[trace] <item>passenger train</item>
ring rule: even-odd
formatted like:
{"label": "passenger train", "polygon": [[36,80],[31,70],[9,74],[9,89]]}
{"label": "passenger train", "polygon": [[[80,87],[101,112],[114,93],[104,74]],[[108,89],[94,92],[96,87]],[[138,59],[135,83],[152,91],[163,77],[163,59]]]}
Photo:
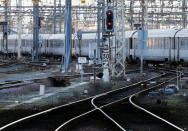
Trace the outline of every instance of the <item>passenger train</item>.
{"label": "passenger train", "polygon": [[[159,62],[160,61],[165,62],[163,61],[170,62],[177,62],[175,63],[184,62],[188,62],[188,29],[167,29],[165,30],[148,30],[148,38],[146,48],[144,48],[143,52],[144,60],[147,61],[155,61]],[[138,49],[138,32],[136,31],[129,31],[131,32],[127,32],[126,35],[128,46],[127,55],[129,60],[135,60],[140,58],[140,49]]]}
{"label": "passenger train", "polygon": [[[188,29],[166,29],[164,30],[158,29],[154,30],[148,30],[148,37],[147,44],[144,49],[143,53],[144,59],[145,61],[162,62],[188,62]],[[64,49],[64,34],[40,34],[39,39],[39,54],[51,55],[55,55],[59,56],[63,55]],[[81,56],[89,56],[89,43],[96,43],[97,41],[97,34],[95,33],[84,33],[82,38],[81,45],[81,51],[78,50],[80,50],[79,46],[79,42],[76,35],[72,35],[72,55],[78,56],[77,55],[81,52]],[[126,45],[125,51],[127,58],[128,61],[135,61],[139,60],[140,56],[140,50],[138,47],[138,32],[136,31],[126,31],[125,35],[126,39]],[[31,54],[33,46],[33,35],[31,34],[22,34],[22,41],[21,50],[22,54]],[[8,35],[8,43],[9,53],[15,53],[17,52],[18,34]],[[2,35],[0,35],[0,51],[3,52],[5,50],[2,45]]]}
{"label": "passenger train", "polygon": [[[60,56],[64,55],[64,38],[65,38],[64,34],[40,34],[39,37],[39,55],[43,55],[41,54],[47,55],[51,55]],[[88,56],[88,51],[89,53],[88,46],[89,48],[89,43],[96,43],[97,39],[97,34],[95,33],[86,33],[88,34],[83,34],[83,38],[81,41],[81,56]],[[24,54],[30,54],[32,53],[33,45],[33,35],[31,34],[22,34],[22,38],[21,53]],[[17,53],[18,38],[18,34],[8,35],[8,52],[11,53]],[[79,53],[79,42],[76,35],[72,35],[72,54],[74,55],[78,55]],[[4,47],[2,43],[3,43],[2,34],[0,37],[0,52],[6,52]]]}

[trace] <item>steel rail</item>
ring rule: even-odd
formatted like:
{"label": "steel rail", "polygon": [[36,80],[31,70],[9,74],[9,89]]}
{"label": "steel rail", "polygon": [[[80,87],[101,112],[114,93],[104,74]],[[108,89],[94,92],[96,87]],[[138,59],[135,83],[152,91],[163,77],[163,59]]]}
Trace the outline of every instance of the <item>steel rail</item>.
{"label": "steel rail", "polygon": [[173,78],[167,81],[153,87],[145,90],[143,91],[141,91],[130,96],[129,98],[129,102],[135,107],[147,113],[148,114],[149,114],[154,117],[162,121],[175,128],[180,131],[184,131],[184,130],[172,123],[164,119],[149,111],[134,103],[132,99],[134,96],[135,98],[135,96],[150,90],[154,88],[158,87],[165,84],[167,82],[169,82],[176,79],[178,77],[174,77],[176,78]]}
{"label": "steel rail", "polygon": [[111,121],[119,128],[123,131],[126,131],[123,127],[112,118],[107,114],[99,107],[94,103],[95,99],[101,96],[97,96],[93,98],[91,102],[93,106],[94,106],[96,110],[98,110],[107,118]]}
{"label": "steel rail", "polygon": [[[129,98],[132,97],[134,95],[134,96],[141,92],[145,92],[158,87],[166,83],[167,82],[169,82],[175,79],[176,79],[176,77],[174,78],[169,80],[161,83],[157,85],[150,88],[146,89],[142,91],[140,91],[136,93],[132,95],[127,96],[121,99],[110,103],[102,106],[101,107],[97,107],[94,103],[94,100],[97,98],[101,97],[105,95],[107,95],[107,93],[101,94],[103,95],[98,95],[93,98],[91,102],[92,104],[95,108],[94,110],[87,112],[68,121],[56,129],[55,131],[58,131],[63,127],[67,125],[77,119],[81,119],[80,118],[85,116],[93,112],[98,110],[107,118],[111,121],[122,130],[125,131],[126,131],[123,127],[112,118],[102,110],[105,107],[111,106],[112,105],[123,101],[127,99],[131,99]],[[169,122],[166,120],[165,120],[167,124],[168,124],[176,128],[177,129],[181,129],[180,131],[184,131],[183,130],[175,125],[173,123],[172,125],[168,123],[171,123]]]}
{"label": "steel rail", "polygon": [[[100,95],[95,95],[96,96],[92,96],[88,98],[77,101],[63,105],[52,108],[38,113],[22,118],[16,121],[10,123],[0,128],[0,130],[6,129],[7,128],[16,124],[24,121],[25,120],[29,120],[27,119],[33,118],[37,116],[39,116],[46,113],[59,109],[63,107],[69,106],[77,103],[86,101],[90,99],[91,101],[94,97],[98,96]],[[162,75],[158,75],[152,78],[142,81],[138,82],[128,86],[117,89],[104,93],[100,94],[101,97],[102,96],[118,91],[128,88],[132,87],[133,86],[137,86],[135,85],[140,84],[151,80],[162,76],[166,74],[163,73]],[[70,121],[68,122],[67,122],[64,124],[62,125],[64,126],[68,124],[70,122],[72,122]],[[84,114],[88,114],[87,112]],[[73,120],[75,118],[71,119]]]}
{"label": "steel rail", "polygon": [[93,112],[97,111],[97,109],[92,109],[94,110],[91,110],[87,112],[85,112],[85,113],[75,117],[64,123],[58,127],[55,131],[60,131],[62,127],[66,126],[67,125],[77,119],[79,119],[86,116],[87,115]]}
{"label": "steel rail", "polygon": [[93,98],[93,96],[91,97],[77,101],[73,102],[63,105],[52,108],[48,110],[43,111],[29,116],[25,117],[13,122],[6,125],[0,128],[0,130],[2,130],[14,125],[21,122],[25,120],[27,120],[34,117],[44,114],[50,112],[54,110],[60,109],[60,108],[72,105],[77,103],[86,101]]}
{"label": "steel rail", "polygon": [[109,91],[109,92],[94,96],[91,101],[92,105],[96,108],[95,109],[87,112],[76,117],[75,117],[59,126],[55,131],[60,131],[61,129],[69,124],[74,121],[83,118],[81,117],[85,117],[85,116],[98,110],[103,114],[121,129],[121,130],[126,131],[125,129],[112,118],[105,113],[102,109],[103,108],[111,105],[115,103],[117,103],[124,100],[129,98],[132,95],[127,96],[124,98],[113,102],[102,106],[101,107],[97,107],[94,103],[94,100],[98,97],[100,97],[108,95],[111,93],[115,92],[116,91],[122,90],[130,87],[135,86],[139,84],[143,83],[147,81],[149,81],[153,79],[161,77],[165,75],[165,73],[161,75],[159,75],[156,77],[151,78],[147,80],[142,81],[134,84],[130,86],[125,87],[120,89],[112,90],[114,91]]}
{"label": "steel rail", "polygon": [[[164,122],[171,126],[172,126],[177,129],[181,131],[185,131],[184,130],[174,124],[173,124],[166,120],[156,115],[141,107],[132,102],[132,98],[135,96],[150,90],[158,87],[165,84],[166,83],[171,81],[177,78],[176,76],[175,78],[173,78],[167,81],[161,83],[157,85],[142,91],[140,91],[132,95],[124,97],[124,98],[110,103],[102,106],[101,107],[97,107],[94,103],[94,101],[96,98],[96,97],[92,99],[92,102],[93,106],[106,116],[108,118],[116,124],[120,129],[125,130],[123,127],[112,118],[102,110],[105,107],[111,106],[112,105],[123,101],[129,98],[129,102],[135,107],[142,110],[148,114],[151,115]],[[100,97],[99,95],[98,97]]]}

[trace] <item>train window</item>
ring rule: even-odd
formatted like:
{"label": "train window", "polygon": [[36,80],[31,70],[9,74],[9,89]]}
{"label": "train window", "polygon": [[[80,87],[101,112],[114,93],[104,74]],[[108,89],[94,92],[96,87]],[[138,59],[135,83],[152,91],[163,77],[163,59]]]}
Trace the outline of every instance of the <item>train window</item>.
{"label": "train window", "polygon": [[155,38],[152,38],[151,40],[150,49],[152,49],[152,47],[155,42]]}
{"label": "train window", "polygon": [[155,47],[153,46],[156,45],[158,43],[156,38],[153,38],[153,43],[152,41],[151,49]]}
{"label": "train window", "polygon": [[166,38],[163,38],[163,47],[161,48],[165,49],[166,43]]}
{"label": "train window", "polygon": [[156,38],[154,38],[153,41],[151,48],[152,50],[154,47],[154,45],[158,44],[158,42]]}
{"label": "train window", "polygon": [[162,45],[163,43],[162,38],[159,38],[159,40],[158,49],[162,49]]}
{"label": "train window", "polygon": [[156,45],[156,49],[160,49],[161,45],[161,38],[158,38],[158,44]]}
{"label": "train window", "polygon": [[164,38],[164,49],[168,49],[169,47],[169,38]]}
{"label": "train window", "polygon": [[152,42],[152,38],[149,38],[147,44],[147,48],[150,49]]}
{"label": "train window", "polygon": [[162,45],[163,43],[162,38],[159,38],[159,40],[158,49],[162,49]]}
{"label": "train window", "polygon": [[180,49],[183,50],[187,50],[188,48],[188,38],[184,38],[180,40]]}
{"label": "train window", "polygon": [[149,48],[149,46],[151,39],[149,37],[147,44],[147,48]]}
{"label": "train window", "polygon": [[165,38],[160,38],[160,42],[159,49],[163,49],[164,39]]}
{"label": "train window", "polygon": [[166,40],[167,39],[163,38],[163,47],[161,48],[165,49],[165,44]]}
{"label": "train window", "polygon": [[49,47],[53,47],[53,40],[50,40],[49,43]]}
{"label": "train window", "polygon": [[154,38],[150,38],[150,41],[148,45],[148,49],[151,49],[152,47],[153,42]]}

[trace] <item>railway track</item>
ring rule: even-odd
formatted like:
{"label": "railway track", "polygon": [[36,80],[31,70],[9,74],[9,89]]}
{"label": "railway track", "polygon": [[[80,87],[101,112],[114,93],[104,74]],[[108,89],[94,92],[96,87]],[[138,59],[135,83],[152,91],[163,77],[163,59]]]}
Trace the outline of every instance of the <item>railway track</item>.
{"label": "railway track", "polygon": [[[97,126],[107,129],[107,128],[115,130],[119,129],[120,130],[124,130],[124,127],[123,127],[106,113],[102,110],[108,108],[113,106],[111,105],[117,105],[125,102],[129,97],[138,93],[139,92],[146,92],[146,91],[154,89],[158,85],[167,81],[167,77],[171,78],[169,77],[176,77],[174,76],[176,75],[172,74],[163,73],[163,74],[157,76],[153,78],[143,81],[134,84],[120,89],[115,90],[95,96],[79,101],[65,105],[64,105],[57,107],[26,117],[19,120],[11,123],[0,128],[0,130],[13,130],[17,131],[17,130],[21,131],[40,130],[70,130],[72,126],[73,127],[78,127],[76,126],[75,126],[75,122],[77,123],[81,121],[86,118],[93,120],[92,124],[93,123],[98,123],[92,128],[99,127]],[[152,81],[158,81],[151,89],[146,87],[147,83],[151,82]],[[101,120],[109,126],[106,127],[101,126]],[[96,119],[96,118],[100,118],[101,119]]]}
{"label": "railway track", "polygon": [[6,82],[0,83],[0,90],[8,89],[12,88],[16,88],[26,85],[32,84],[34,82],[28,81],[8,81],[10,82]]}
{"label": "railway track", "polygon": [[[43,79],[47,79],[48,77],[42,77],[44,78],[40,78],[28,79],[24,81],[18,81],[20,80],[14,81],[7,81],[0,83],[0,90],[8,89],[13,88],[18,88],[20,86],[26,85],[34,83],[34,81],[38,81]],[[80,74],[75,74],[77,75],[68,75],[60,76],[62,75],[56,76],[52,75],[51,77],[48,78],[52,78],[54,77],[54,79],[60,79],[58,80],[62,79],[66,79],[65,80],[69,79],[78,78],[80,77]],[[86,73],[85,72],[84,77],[88,77],[93,75],[93,73]],[[137,72],[140,70],[130,70],[132,71],[128,71],[127,74],[134,73],[132,72]]]}

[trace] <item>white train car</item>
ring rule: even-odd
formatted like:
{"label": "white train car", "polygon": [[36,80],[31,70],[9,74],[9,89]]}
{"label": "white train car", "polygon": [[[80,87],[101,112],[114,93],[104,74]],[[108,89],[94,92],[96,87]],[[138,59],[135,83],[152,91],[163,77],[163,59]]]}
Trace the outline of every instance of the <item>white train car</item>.
{"label": "white train car", "polygon": [[[188,62],[188,29],[167,29],[163,30],[159,29],[161,30],[148,30],[148,38],[146,47],[143,52],[144,59],[145,61],[160,62]],[[65,38],[64,34],[40,34],[39,37],[39,53],[40,55],[44,54],[45,55],[60,56],[64,55],[64,38]],[[72,34],[72,53],[73,55],[78,56],[81,51],[81,56],[89,56],[89,43],[96,43],[97,41],[97,34],[95,33],[83,33],[82,39],[81,42],[81,46],[79,46],[79,41],[76,34]],[[125,52],[128,60],[132,60],[134,61],[139,60],[141,53],[140,54],[140,49],[138,49],[138,32],[136,31],[126,31],[126,41],[127,47]],[[30,54],[32,53],[33,45],[33,35],[31,34],[22,34],[22,38],[21,53],[24,54]],[[13,34],[8,36],[8,49],[9,53],[17,53],[18,34]],[[0,50],[1,52],[5,52],[5,50],[2,44],[2,34],[0,34]]]}
{"label": "white train car", "polygon": [[[39,37],[39,54],[52,55],[57,55],[59,56],[64,55],[64,41],[65,35],[63,34],[40,34]],[[79,42],[76,35],[73,34],[72,37],[72,54],[75,55],[79,55],[80,49],[81,51],[81,55],[84,56],[89,56],[89,43],[93,43],[97,41],[97,34],[95,33],[84,33],[81,42],[81,50],[79,47]],[[30,54],[32,53],[33,45],[33,35],[31,34],[22,34],[22,38],[21,53],[24,54]],[[9,53],[17,53],[18,35],[16,34],[12,34],[8,36],[8,49]],[[0,36],[0,46],[1,52],[5,52],[5,49],[3,45],[1,44],[3,43],[2,34]]]}
{"label": "white train car", "polygon": [[[148,32],[148,36],[147,45],[143,52],[144,60],[147,61],[155,61],[160,62],[158,61],[179,62],[188,62],[188,30],[186,29],[179,29],[181,30],[175,29],[170,29],[166,30],[149,30]],[[127,40],[128,46],[128,52],[127,56],[129,60],[137,60],[140,58],[141,52],[140,54],[140,49],[138,49],[138,35],[137,31],[130,31],[126,33],[126,37],[128,41]]]}

